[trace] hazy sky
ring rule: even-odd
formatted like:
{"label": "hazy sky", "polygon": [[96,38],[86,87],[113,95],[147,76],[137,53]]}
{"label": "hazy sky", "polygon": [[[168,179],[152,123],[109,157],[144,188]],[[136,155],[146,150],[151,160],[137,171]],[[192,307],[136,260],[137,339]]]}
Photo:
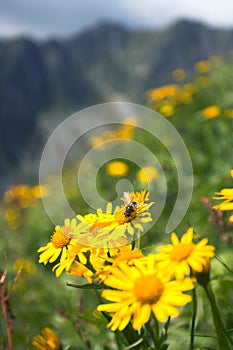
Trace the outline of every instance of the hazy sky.
{"label": "hazy sky", "polygon": [[196,19],[213,26],[228,27],[233,27],[233,1],[229,0],[223,0],[216,2],[212,0],[111,0],[7,0],[0,0],[0,36],[11,36],[25,34],[42,38],[50,36],[66,36],[94,25],[102,20],[115,21],[119,22],[133,28],[156,28],[167,25],[176,20],[182,18]]}

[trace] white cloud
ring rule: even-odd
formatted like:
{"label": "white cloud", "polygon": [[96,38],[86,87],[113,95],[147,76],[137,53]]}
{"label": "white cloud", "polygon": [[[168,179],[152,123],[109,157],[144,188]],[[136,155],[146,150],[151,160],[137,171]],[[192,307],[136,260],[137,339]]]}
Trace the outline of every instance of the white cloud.
{"label": "white cloud", "polygon": [[115,2],[108,0],[42,0],[38,1],[28,0],[17,0],[13,1],[5,0],[1,0],[0,9],[0,34],[6,36],[10,36],[24,33],[40,37],[44,37],[54,35],[67,35],[92,25],[98,21],[102,20],[117,21],[131,27],[142,28],[150,28],[163,26],[180,18],[191,18],[202,21],[211,25],[225,27],[233,27],[233,3],[228,0],[223,0],[214,4],[212,0],[167,0],[119,0]]}

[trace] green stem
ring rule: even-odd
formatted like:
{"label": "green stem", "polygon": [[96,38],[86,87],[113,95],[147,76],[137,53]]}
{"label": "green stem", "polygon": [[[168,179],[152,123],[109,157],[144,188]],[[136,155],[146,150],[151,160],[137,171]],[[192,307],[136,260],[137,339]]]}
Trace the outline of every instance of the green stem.
{"label": "green stem", "polygon": [[220,349],[228,350],[232,350],[232,346],[230,345],[231,341],[230,337],[226,331],[226,330],[222,322],[218,308],[216,302],[214,294],[211,287],[210,283],[208,283],[204,285],[203,286],[209,300],[211,307],[214,324],[216,329],[219,346]]}
{"label": "green stem", "polygon": [[149,322],[145,324],[145,326],[155,346],[155,349],[158,350],[159,350],[159,340],[156,333],[158,332],[154,331],[156,332],[153,331],[151,326],[150,321]]}
{"label": "green stem", "polygon": [[197,311],[197,302],[196,289],[195,287],[192,291],[192,317],[191,326],[190,343],[190,350],[194,350],[194,336],[195,326]]}

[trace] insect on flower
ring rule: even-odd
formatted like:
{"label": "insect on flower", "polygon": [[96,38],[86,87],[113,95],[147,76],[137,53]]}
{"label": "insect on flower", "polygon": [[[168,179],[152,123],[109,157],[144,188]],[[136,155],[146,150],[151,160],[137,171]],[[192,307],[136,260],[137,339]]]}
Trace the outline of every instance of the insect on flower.
{"label": "insect on flower", "polygon": [[126,192],[124,192],[124,196],[125,208],[124,216],[129,219],[129,221],[133,220],[137,215],[137,211],[138,203],[135,201],[131,201],[131,199],[128,193]]}

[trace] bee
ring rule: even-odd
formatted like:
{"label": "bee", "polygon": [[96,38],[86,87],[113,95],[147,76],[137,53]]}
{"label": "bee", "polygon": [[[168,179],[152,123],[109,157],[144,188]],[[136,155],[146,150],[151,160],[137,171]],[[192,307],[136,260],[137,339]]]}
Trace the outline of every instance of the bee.
{"label": "bee", "polygon": [[138,203],[134,201],[131,201],[130,197],[129,197],[128,193],[124,192],[124,196],[125,208],[124,216],[129,219],[129,221],[133,220],[137,215],[137,211],[136,210],[138,206]]}

